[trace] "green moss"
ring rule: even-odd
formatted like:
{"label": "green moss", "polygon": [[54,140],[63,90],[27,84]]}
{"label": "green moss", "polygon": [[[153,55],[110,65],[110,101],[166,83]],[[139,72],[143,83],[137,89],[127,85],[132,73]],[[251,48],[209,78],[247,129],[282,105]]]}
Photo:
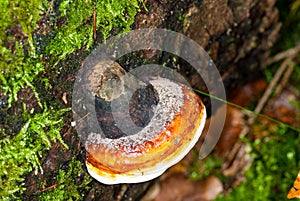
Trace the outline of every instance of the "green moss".
{"label": "green moss", "polygon": [[[227,201],[234,200],[251,200],[255,201],[270,200],[287,200],[286,196],[292,186],[300,166],[300,134],[294,129],[290,129],[283,125],[280,125],[275,132],[269,134],[269,136],[261,140],[257,140],[253,143],[250,143],[253,149],[253,153],[254,161],[251,167],[246,173],[246,181],[237,188],[232,190],[228,196],[221,196],[216,200],[223,200]],[[292,48],[300,42],[300,26],[299,22],[300,18],[300,0],[293,1],[277,0],[277,6],[280,10],[280,19],[283,24],[281,30],[281,38],[273,49],[274,54],[287,49]],[[299,89],[300,79],[299,75],[300,71],[299,64],[295,63],[291,63],[294,65],[294,71],[290,77],[288,85],[291,85]],[[279,67],[281,63],[277,63],[264,69],[264,71],[267,81],[271,81]],[[299,107],[299,103],[295,103],[295,106]],[[265,127],[264,130],[269,129]]]}
{"label": "green moss", "polygon": [[[43,12],[42,1],[9,1],[5,0],[0,2],[0,81],[0,88],[3,94],[9,94],[9,98],[8,102],[10,107],[13,101],[17,101],[17,94],[22,87],[27,86],[31,87],[39,101],[38,95],[32,83],[36,77],[43,69],[42,63],[38,62],[39,58],[36,54],[35,47],[32,35],[37,26],[37,22],[40,18],[40,14]],[[41,107],[40,100],[39,102]]]}
{"label": "green moss", "polygon": [[[42,1],[9,1],[5,0],[0,2],[0,86],[1,96],[4,95],[8,96],[8,107],[11,107],[12,103],[17,100],[17,95],[21,88],[27,86],[31,87],[39,102],[40,106],[42,106],[38,97],[39,97],[33,85],[33,81],[36,77],[43,69],[41,63],[37,62],[38,58],[35,53],[35,48],[32,36],[33,31],[37,28],[37,21],[43,11],[41,8]],[[23,176],[33,170],[38,171],[39,167],[39,157],[42,150],[49,148],[49,142],[46,147],[44,144],[50,140],[60,140],[59,128],[54,129],[55,126],[59,126],[59,114],[49,117],[50,111],[45,108],[43,113],[34,115],[32,112],[28,114],[24,113],[22,120],[25,122],[18,134],[11,138],[7,134],[5,129],[1,128],[0,153],[0,200],[10,200],[20,194],[24,191],[24,180]],[[53,127],[48,133],[42,130],[47,126]],[[19,122],[9,122],[16,125]],[[11,118],[15,120],[20,118]]]}
{"label": "green moss", "polygon": [[124,0],[120,1],[111,1],[107,0],[103,1],[95,2],[91,0],[87,1],[73,0],[64,0],[60,2],[59,9],[60,15],[57,24],[66,21],[62,25],[58,25],[55,31],[55,36],[46,46],[46,51],[39,55],[37,53],[34,41],[32,35],[37,27],[37,22],[41,17],[42,13],[46,13],[51,6],[47,1],[9,1],[5,0],[0,2],[0,13],[3,13],[0,17],[0,89],[2,89],[2,94],[9,94],[9,107],[17,98],[17,94],[23,86],[27,86],[31,87],[39,101],[39,96],[34,87],[33,80],[37,78],[37,75],[44,71],[44,65],[41,61],[41,56],[49,57],[50,53],[54,66],[68,55],[76,50],[83,48],[87,50],[93,45],[93,13],[95,8],[96,14],[96,26],[98,33],[102,33],[102,40],[107,37],[112,29],[117,28],[122,32],[130,30],[130,26],[134,21],[134,17],[139,7],[137,0],[131,1]]}
{"label": "green moss", "polygon": [[193,180],[199,180],[207,177],[212,174],[219,174],[215,171],[217,170],[221,167],[222,161],[221,159],[212,155],[205,158],[206,159],[200,160],[199,159],[198,153],[194,152],[194,157],[192,165],[190,169],[190,171],[189,178]]}
{"label": "green moss", "polygon": [[[14,0],[12,1],[4,0],[0,2],[0,13],[1,11],[0,20],[0,61],[7,64],[13,63],[10,65],[0,65],[1,70],[5,70],[14,68],[18,68],[18,66],[14,66],[13,62],[16,57],[17,61],[21,55],[19,51],[16,55],[8,48],[8,44],[9,40],[18,43],[14,45],[25,44],[29,55],[35,57],[35,49],[32,36],[33,31],[37,28],[37,22],[40,18],[40,15],[43,11],[42,4],[43,0],[27,1],[18,1]],[[17,30],[18,26],[20,26],[21,30]]]}
{"label": "green moss", "polygon": [[284,22],[283,23],[280,33],[281,31],[281,39],[278,43],[275,50],[279,50],[291,48],[297,44],[299,44],[300,38],[299,31],[300,33],[300,22],[299,24],[300,18],[300,0],[288,1],[282,0],[278,0],[276,3],[278,8],[280,9],[280,20]]}
{"label": "green moss", "polygon": [[286,200],[287,193],[292,186],[296,175],[300,166],[300,146],[299,148],[300,140],[300,134],[291,130],[284,126],[279,126],[276,132],[272,133],[267,137],[261,140],[256,140],[254,143],[250,143],[253,149],[252,153],[254,160],[252,166],[246,173],[246,180],[238,187],[232,190],[228,196],[220,196],[217,200],[227,201],[244,200],[262,201],[269,200]]}
{"label": "green moss", "polygon": [[[92,181],[92,179],[87,173],[83,171],[81,162],[76,160],[72,158],[67,170],[59,170],[56,180],[55,187],[43,192],[42,194],[38,196],[38,200],[45,201],[49,201],[54,200],[52,201],[61,200],[82,200],[82,197],[84,197],[84,194],[80,193],[84,190],[90,189],[87,185]],[[79,182],[82,178],[82,174],[83,176],[83,181]]]}
{"label": "green moss", "polygon": [[60,130],[63,119],[60,116],[70,109],[64,109],[53,112],[52,108],[47,108],[46,104],[42,113],[33,114],[32,111],[27,113],[24,106],[24,110],[23,119],[25,123],[18,134],[12,138],[0,139],[0,153],[1,151],[0,160],[0,196],[1,200],[9,200],[16,197],[16,195],[21,195],[24,191],[24,175],[34,170],[36,174],[39,170],[42,171],[40,166],[39,159],[42,155],[43,151],[48,150],[51,146],[51,142],[59,141],[64,144],[60,134]]}
{"label": "green moss", "polygon": [[83,47],[87,50],[93,45],[93,14],[95,9],[96,15],[96,27],[100,32],[104,41],[113,28],[119,28],[121,32],[130,30],[130,26],[134,21],[134,17],[139,7],[137,0],[130,1],[126,0],[117,1],[115,0],[104,0],[96,2],[91,0],[86,1],[76,0],[62,0],[59,8],[60,14],[60,18],[66,21],[63,25],[57,28],[57,32],[54,38],[47,47],[46,51],[54,57],[55,65],[69,54]]}
{"label": "green moss", "polygon": [[[300,92],[300,64],[296,64],[295,66],[294,64],[294,69],[292,74],[290,78],[290,82],[292,83],[294,87],[298,89]],[[300,60],[300,53],[297,59]]]}
{"label": "green moss", "polygon": [[[69,109],[60,109],[54,101],[46,96],[40,95],[37,86],[43,83],[49,87],[49,80],[44,74],[46,66],[53,66],[51,74],[59,72],[54,65],[76,50],[89,50],[93,44],[93,13],[95,8],[97,15],[96,28],[100,39],[105,39],[114,28],[118,32],[128,31],[134,20],[134,16],[139,8],[137,0],[131,1],[124,0],[118,1],[93,1],[65,0],[59,1],[58,11],[45,0],[24,1],[10,0],[2,0],[0,6],[0,96],[7,97],[8,102],[0,112],[4,111],[5,115],[11,115],[11,118],[0,118],[8,125],[21,124],[10,130],[5,126],[0,125],[0,200],[20,200],[25,189],[24,184],[26,175],[32,171],[37,173],[42,171],[39,160],[51,146],[52,142],[58,141],[66,146],[60,135],[61,124],[63,120],[62,116]],[[67,171],[60,170],[57,179],[57,187],[42,194],[38,199],[45,200],[56,200],[77,199],[81,198],[80,189],[84,189],[89,180],[85,179],[81,184],[74,182],[73,177],[83,171],[78,161],[72,161]],[[26,86],[31,88],[41,108],[30,111],[25,110],[26,106],[20,109],[16,103],[20,90]],[[33,38],[33,34],[38,27],[37,22],[43,17],[49,19],[49,25],[55,24],[57,26],[46,36]],[[51,62],[46,64],[41,60],[51,58]],[[10,114],[5,106],[17,112]],[[34,41],[42,38],[46,40],[40,41]],[[48,104],[42,105],[43,101]],[[19,111],[24,111],[22,115]]]}

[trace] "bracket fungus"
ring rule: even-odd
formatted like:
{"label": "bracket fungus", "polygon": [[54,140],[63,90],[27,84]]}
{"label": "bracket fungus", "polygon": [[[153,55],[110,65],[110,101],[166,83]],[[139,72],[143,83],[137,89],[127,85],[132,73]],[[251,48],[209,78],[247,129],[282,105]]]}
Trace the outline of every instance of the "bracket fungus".
{"label": "bracket fungus", "polygon": [[[98,107],[98,121],[105,135],[101,135],[95,132],[91,132],[87,135],[85,143],[86,153],[86,164],[89,174],[100,182],[106,184],[131,183],[135,183],[147,181],[158,177],[170,167],[180,161],[192,148],[198,140],[201,134],[205,124],[206,114],[205,106],[197,95],[189,88],[183,84],[169,79],[158,76],[150,78],[146,83],[131,81],[124,79],[125,70],[115,62],[111,65],[98,64],[94,67],[88,76],[90,81],[87,87],[97,99],[100,109]],[[133,133],[124,132],[120,129],[112,116],[111,101],[117,99],[121,99],[127,89],[134,85],[139,85],[130,96],[129,104],[129,111],[132,122],[141,127]],[[118,114],[123,121],[122,115],[125,113],[121,111]],[[115,69],[107,69],[102,66],[107,66]],[[107,89],[107,86],[115,89]]]}

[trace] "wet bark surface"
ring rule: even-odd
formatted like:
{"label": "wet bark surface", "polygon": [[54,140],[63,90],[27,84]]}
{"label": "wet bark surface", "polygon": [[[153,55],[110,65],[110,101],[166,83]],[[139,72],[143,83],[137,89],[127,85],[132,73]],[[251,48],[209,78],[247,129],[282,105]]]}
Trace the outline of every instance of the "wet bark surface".
{"label": "wet bark surface", "polygon": [[[275,0],[220,1],[216,0],[188,1],[146,0],[145,3],[147,11],[141,6],[142,10],[136,16],[133,28],[164,28],[173,30],[184,34],[191,38],[204,48],[209,54],[215,63],[222,77],[228,97],[237,88],[260,77],[260,72],[263,62],[267,57],[270,49],[276,40],[280,26],[278,22],[278,11],[274,6]],[[86,170],[84,163],[85,159],[85,153],[83,145],[79,141],[75,129],[70,126],[72,119],[71,114],[69,114],[61,131],[64,141],[70,146],[69,150],[65,149],[60,143],[55,143],[50,151],[42,158],[41,162],[44,174],[35,175],[33,172],[27,176],[25,199],[32,200],[41,192],[40,185],[41,182],[46,182],[48,186],[54,185],[55,179],[54,177],[60,168],[66,168],[72,157],[75,157],[83,163],[82,168]],[[57,75],[50,71],[45,73],[50,80],[52,87],[50,94],[45,92],[49,99],[64,107],[71,107],[72,86],[76,77],[77,70],[88,53],[79,50],[71,55],[65,60],[58,64],[60,71]],[[124,201],[135,200],[140,200],[146,192],[155,181],[129,185],[120,185],[106,186],[94,180],[90,184],[90,189],[83,193],[85,196],[85,200],[120,200]],[[181,66],[180,70],[188,80],[192,86],[201,90],[205,90],[205,86],[198,75],[193,73],[190,69],[185,67],[185,62],[179,60],[177,64]],[[144,52],[138,55],[143,55],[144,58],[154,61],[160,61],[166,58],[166,54],[157,54],[154,58],[151,52]],[[61,100],[63,93],[67,93],[67,105],[63,104]],[[30,96],[25,89],[20,92],[20,96],[25,97]],[[124,63],[125,68],[129,68],[133,61]],[[80,177],[73,180],[80,183]],[[204,97],[204,102],[209,100]],[[30,101],[32,105],[36,101]]]}

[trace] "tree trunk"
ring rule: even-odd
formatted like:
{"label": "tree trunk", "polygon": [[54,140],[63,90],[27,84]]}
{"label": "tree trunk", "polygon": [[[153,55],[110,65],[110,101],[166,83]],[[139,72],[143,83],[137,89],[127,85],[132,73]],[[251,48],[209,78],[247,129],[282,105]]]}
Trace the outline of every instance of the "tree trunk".
{"label": "tree trunk", "polygon": [[[145,7],[141,6],[142,10],[136,16],[133,28],[165,28],[182,33],[194,40],[207,51],[215,63],[220,73],[224,83],[226,91],[229,96],[233,89],[257,78],[261,75],[261,70],[263,67],[263,62],[267,57],[270,49],[276,40],[280,26],[278,22],[278,11],[274,6],[276,0],[249,0],[241,1],[233,0],[229,1],[219,0],[186,1],[180,0],[176,1],[158,0],[145,0]],[[106,186],[94,180],[90,183],[92,188],[83,193],[86,195],[85,200],[110,201],[118,200],[127,201],[140,200],[151,185],[153,181],[138,184]],[[66,159],[71,157],[71,155],[79,155],[81,160],[84,161],[81,151],[83,148],[73,136],[74,128],[65,128],[63,131],[64,140],[71,144],[71,151],[66,151],[61,147],[53,146],[54,154],[51,150],[43,163],[44,172],[54,170],[46,165],[46,161],[53,160],[57,162],[56,166],[64,164]],[[27,190],[26,194],[29,200],[33,195],[36,190],[31,184],[36,182],[32,173],[27,179]],[[190,73],[186,75],[192,86],[196,88],[203,85],[199,78]],[[52,174],[45,174],[43,179],[51,180]],[[63,82],[66,80],[62,79],[59,81]],[[75,53],[72,59],[76,58]]]}

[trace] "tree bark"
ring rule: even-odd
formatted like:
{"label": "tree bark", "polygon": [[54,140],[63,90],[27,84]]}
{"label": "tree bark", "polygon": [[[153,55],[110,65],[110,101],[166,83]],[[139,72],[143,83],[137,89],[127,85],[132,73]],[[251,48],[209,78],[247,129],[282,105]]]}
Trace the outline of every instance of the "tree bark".
{"label": "tree bark", "polygon": [[[136,16],[133,28],[165,28],[182,33],[194,40],[207,51],[215,63],[221,75],[228,95],[237,87],[255,79],[261,75],[261,70],[263,67],[263,61],[268,57],[269,51],[278,37],[278,32],[280,28],[280,23],[278,23],[278,11],[274,5],[276,0],[248,0],[242,1],[204,0],[198,1],[190,0],[186,1],[182,0],[175,1],[167,0],[145,0],[145,6],[148,11],[141,5],[142,10]],[[129,201],[140,200],[153,181],[138,184],[105,186],[93,179],[91,185],[91,189],[83,193],[86,195],[85,200],[109,201],[112,200]],[[83,146],[80,146],[78,141],[72,137],[74,132],[74,128],[65,128],[63,131],[64,138],[69,144],[73,145],[71,151],[62,151],[64,147],[53,146],[52,150],[55,150],[55,154],[50,151],[43,163],[44,172],[54,170],[45,165],[47,160],[53,160],[60,164],[64,164],[67,159],[74,155],[82,156]],[[192,73],[186,75],[193,88],[201,88],[202,84],[201,80]],[[35,191],[34,187],[30,188],[31,184],[36,182],[32,173],[27,179],[27,190],[26,194],[29,200]],[[51,181],[52,174],[44,174],[43,179],[48,176]],[[84,157],[80,157],[80,160],[84,161]],[[59,81],[63,82],[66,80],[62,79]]]}

